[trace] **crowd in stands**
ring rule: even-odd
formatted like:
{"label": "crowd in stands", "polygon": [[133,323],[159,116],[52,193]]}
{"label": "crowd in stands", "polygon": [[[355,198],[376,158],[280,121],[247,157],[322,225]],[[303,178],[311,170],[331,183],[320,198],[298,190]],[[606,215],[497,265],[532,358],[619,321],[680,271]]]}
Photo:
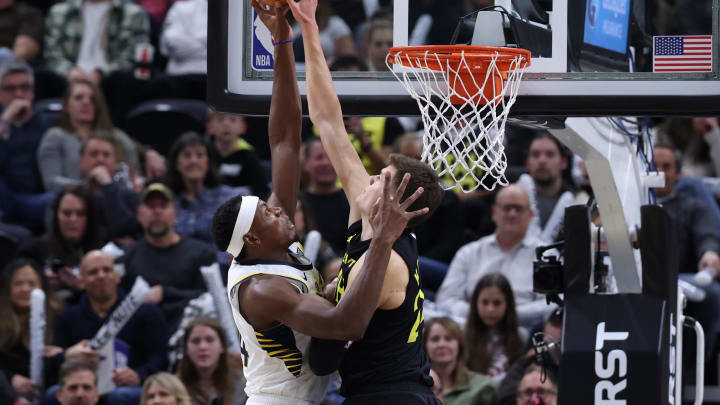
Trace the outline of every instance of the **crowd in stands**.
{"label": "crowd in stands", "polygon": [[[243,354],[229,351],[229,337],[238,332],[221,325],[199,268],[217,263],[225,279],[231,257],[215,248],[210,230],[215,208],[237,194],[268,197],[271,182],[266,120],[210,111],[204,106],[207,68],[207,0],[0,0],[0,381],[0,404],[42,403],[228,405],[244,404]],[[558,356],[551,352],[549,370],[540,370],[528,338],[540,330],[548,343],[561,341],[561,314],[532,289],[532,268],[536,247],[560,240],[565,207],[587,201],[593,194],[582,162],[548,133],[510,127],[507,148],[511,185],[494,192],[448,190],[433,217],[414,231],[418,242],[420,272],[426,296],[424,344],[432,366],[435,394],[447,404],[534,404],[539,397],[548,405],[557,403]],[[675,222],[681,278],[692,282],[692,274],[706,266],[720,270],[720,183],[712,180],[720,174],[720,126],[717,118],[675,118],[653,123],[655,163],[668,183],[654,192]],[[303,125],[302,188],[294,220],[300,241],[316,230],[322,236],[315,263],[328,282],[336,277],[345,247],[349,205],[313,124],[307,118]],[[318,11],[322,45],[332,71],[386,70],[385,57],[393,39],[391,0],[320,0]],[[346,117],[346,127],[368,173],[377,174],[393,152],[419,159],[422,153],[421,129],[413,119],[389,117]],[[193,123],[164,144],[150,142],[129,123],[130,112],[146,100],[178,98],[194,102]],[[486,0],[448,2],[424,0],[411,10],[412,38],[421,43],[445,43],[459,16],[493,2]],[[142,304],[112,342],[109,375],[97,367],[109,355],[89,343],[125,299],[141,276],[151,287]],[[47,296],[43,386],[30,379],[30,292],[41,288]],[[706,352],[714,355],[720,326],[720,283],[706,286],[707,299],[689,308],[706,329]],[[333,383],[324,403],[337,404],[343,400]],[[295,46],[298,62],[304,61],[299,28]],[[59,104],[57,111],[46,108],[48,98]],[[162,138],[162,127],[149,129]]]}

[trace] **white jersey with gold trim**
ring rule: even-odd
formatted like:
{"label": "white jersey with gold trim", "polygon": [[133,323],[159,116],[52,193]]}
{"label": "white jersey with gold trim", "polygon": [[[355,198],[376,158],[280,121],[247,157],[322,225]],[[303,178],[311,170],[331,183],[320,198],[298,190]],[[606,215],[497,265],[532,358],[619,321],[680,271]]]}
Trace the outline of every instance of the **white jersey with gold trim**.
{"label": "white jersey with gold trim", "polygon": [[286,278],[301,294],[318,294],[322,288],[321,277],[310,261],[304,257],[300,244],[296,242],[289,247],[290,254],[297,260],[296,264],[265,260],[259,260],[241,264],[234,261],[230,268],[228,279],[228,294],[235,323],[241,336],[241,351],[243,356],[244,374],[247,380],[245,390],[249,398],[247,405],[302,404],[318,404],[324,396],[329,380],[329,376],[321,377],[314,375],[310,369],[307,352],[310,344],[310,336],[299,333],[282,324],[265,330],[257,330],[240,314],[237,290],[241,284],[254,276],[265,274]]}

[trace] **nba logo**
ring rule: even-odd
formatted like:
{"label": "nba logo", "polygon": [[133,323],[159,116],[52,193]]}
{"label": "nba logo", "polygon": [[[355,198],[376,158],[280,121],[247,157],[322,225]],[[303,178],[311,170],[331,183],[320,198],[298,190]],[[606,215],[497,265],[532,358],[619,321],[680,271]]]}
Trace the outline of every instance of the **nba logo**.
{"label": "nba logo", "polygon": [[589,24],[591,28],[594,28],[596,24],[596,20],[598,12],[599,4],[599,0],[588,0],[587,11],[588,24]]}
{"label": "nba logo", "polygon": [[253,29],[252,52],[252,67],[256,70],[272,70],[274,65],[273,56],[273,51],[274,47],[272,41],[272,37],[270,32],[266,26],[264,25],[255,11],[253,11]]}

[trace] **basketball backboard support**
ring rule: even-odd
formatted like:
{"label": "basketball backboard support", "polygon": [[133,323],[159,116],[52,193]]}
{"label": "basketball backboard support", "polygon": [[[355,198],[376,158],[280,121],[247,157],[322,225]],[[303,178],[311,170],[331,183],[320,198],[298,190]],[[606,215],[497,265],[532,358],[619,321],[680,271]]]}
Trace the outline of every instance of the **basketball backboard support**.
{"label": "basketball backboard support", "polygon": [[[653,36],[681,34],[670,19],[662,29],[651,28],[658,17],[649,12],[658,0],[552,0],[552,10],[548,14],[549,25],[530,23],[552,31],[551,57],[534,57],[520,87],[518,99],[512,110],[513,115],[557,116],[660,115],[720,115],[720,70],[718,66],[718,30],[719,0],[712,0],[712,8],[705,12],[713,20],[706,25],[711,32],[692,32],[705,35],[709,71],[669,72],[652,72]],[[248,0],[217,0],[209,3],[208,101],[217,110],[253,115],[268,115],[272,82],[272,48],[267,30],[256,18]],[[345,115],[417,116],[417,106],[389,71],[371,71],[367,72],[334,72],[333,76]],[[411,34],[411,0],[393,0],[393,46],[408,45]],[[619,35],[613,40],[591,37],[587,27],[604,25]],[[618,57],[627,57],[627,71],[602,71],[604,62],[618,62]],[[298,77],[301,94],[305,94],[304,66],[298,63]],[[510,0],[496,0],[509,9],[513,6]],[[629,55],[634,55],[635,69],[630,61]],[[623,56],[620,49],[628,49]]]}

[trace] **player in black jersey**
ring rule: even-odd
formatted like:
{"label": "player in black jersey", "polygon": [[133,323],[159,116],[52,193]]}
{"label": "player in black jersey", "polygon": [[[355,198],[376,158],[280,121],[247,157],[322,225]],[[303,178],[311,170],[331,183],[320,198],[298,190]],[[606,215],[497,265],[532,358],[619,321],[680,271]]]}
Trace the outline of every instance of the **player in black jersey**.
{"label": "player in black jersey", "polygon": [[[414,236],[407,230],[394,244],[381,292],[379,303],[362,339],[351,343],[342,360],[340,371],[343,381],[343,391],[348,405],[364,403],[381,404],[440,404],[429,389],[432,385],[427,357],[422,347],[423,316],[422,307],[424,299],[417,267],[418,255]],[[345,292],[362,272],[362,264],[370,258],[365,254],[374,235],[369,222],[373,200],[381,193],[376,177],[369,176],[351,143],[344,125],[341,108],[320,43],[318,27],[315,18],[317,0],[287,1],[295,18],[301,25],[305,50],[307,91],[310,116],[320,135],[324,147],[342,183],[350,205],[348,244],[340,273],[337,278],[336,301],[342,301]],[[421,187],[426,191],[410,208],[429,208],[428,213],[409,222],[408,227],[417,226],[429,217],[442,200],[443,192],[435,172],[424,163],[399,155],[393,155],[388,170],[393,174],[393,184],[398,184],[406,172],[412,174],[404,198]],[[313,340],[310,351],[311,366],[317,373],[327,373],[336,366],[327,360],[338,359],[334,353],[341,352],[345,343]]]}

